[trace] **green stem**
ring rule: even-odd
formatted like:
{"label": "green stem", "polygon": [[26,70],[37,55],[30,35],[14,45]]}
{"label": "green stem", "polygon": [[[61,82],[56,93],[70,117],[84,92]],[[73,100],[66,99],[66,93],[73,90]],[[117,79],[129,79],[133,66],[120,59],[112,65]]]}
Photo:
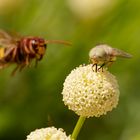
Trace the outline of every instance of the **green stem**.
{"label": "green stem", "polygon": [[71,137],[73,140],[77,140],[76,139],[81,129],[84,122],[86,118],[81,116],[80,116],[74,129]]}

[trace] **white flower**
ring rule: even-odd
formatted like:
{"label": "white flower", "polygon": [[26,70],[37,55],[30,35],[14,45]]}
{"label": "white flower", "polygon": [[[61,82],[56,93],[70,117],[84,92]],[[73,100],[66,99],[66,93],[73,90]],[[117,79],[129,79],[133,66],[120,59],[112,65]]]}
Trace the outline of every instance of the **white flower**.
{"label": "white flower", "polygon": [[115,1],[113,0],[114,1],[110,0],[68,0],[68,2],[69,6],[74,13],[79,16],[79,17],[88,19],[89,18],[95,18],[100,16],[104,14],[104,13],[112,8],[116,2],[116,0]]}
{"label": "white flower", "polygon": [[92,69],[92,64],[85,66],[81,66],[73,70],[72,71],[67,77],[64,83],[64,87],[62,92],[64,104],[68,106],[69,109],[74,111],[77,114],[84,117],[90,117],[94,116],[98,117],[101,115],[105,114],[109,111],[110,111],[117,106],[119,98],[119,87],[116,78],[110,73],[106,70],[103,71],[105,72],[94,72]]}
{"label": "white flower", "polygon": [[32,132],[28,135],[26,140],[71,140],[70,136],[66,136],[66,133],[62,130],[64,129],[58,128],[60,129],[56,129],[55,127],[47,127],[49,128],[36,129],[36,130]]}

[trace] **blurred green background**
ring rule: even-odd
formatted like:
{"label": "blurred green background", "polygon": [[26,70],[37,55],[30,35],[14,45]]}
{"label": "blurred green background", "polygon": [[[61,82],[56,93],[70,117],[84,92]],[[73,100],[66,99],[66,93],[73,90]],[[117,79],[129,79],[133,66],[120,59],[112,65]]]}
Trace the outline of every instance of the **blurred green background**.
{"label": "blurred green background", "polygon": [[[121,91],[118,107],[106,115],[99,118],[91,118],[87,119],[79,135],[78,140],[140,140],[140,85],[140,53],[139,49],[140,45],[140,1],[136,0],[118,0],[112,4],[112,1],[106,0],[106,4],[101,5],[103,0],[100,0],[100,4],[96,1],[93,5],[89,4],[85,9],[79,3],[73,0],[11,0],[0,0],[0,28],[18,33],[24,36],[25,35],[40,36],[49,39],[59,39],[72,41],[73,47],[68,47],[64,45],[49,45],[44,59],[40,62],[37,68],[26,69],[12,77],[9,75],[15,66],[11,66],[0,71],[0,140],[24,140],[29,133],[37,128],[47,127],[53,125],[58,128],[63,128],[70,135],[72,132],[78,117],[75,113],[67,109],[67,107],[63,105],[61,92],[63,88],[63,82],[71,70],[83,63],[88,64],[88,51],[98,43],[106,43],[112,46],[126,51],[133,55],[133,59],[119,59],[109,70],[117,77],[120,87],[120,93]],[[88,13],[85,12],[89,5],[92,10]]]}

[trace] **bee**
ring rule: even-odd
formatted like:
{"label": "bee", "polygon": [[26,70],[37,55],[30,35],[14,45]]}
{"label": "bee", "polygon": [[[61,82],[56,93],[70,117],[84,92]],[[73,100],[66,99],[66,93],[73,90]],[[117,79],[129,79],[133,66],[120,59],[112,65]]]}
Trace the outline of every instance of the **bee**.
{"label": "bee", "polygon": [[19,37],[10,35],[9,33],[3,30],[0,30],[0,69],[1,69],[9,65],[10,64],[17,64],[16,68],[13,70],[12,75],[14,75],[17,70],[21,71],[24,68],[31,65],[32,60],[35,60],[37,66],[37,62],[41,60],[43,60],[42,59],[46,52],[47,46],[47,44],[54,43],[69,45],[71,45],[71,43],[67,41],[59,40],[45,40],[44,38],[31,36]]}
{"label": "bee", "polygon": [[[96,72],[100,70],[101,68],[103,72],[103,67],[106,66],[110,66],[115,60],[116,62],[116,58],[118,57],[127,58],[131,58],[132,56],[132,55],[121,50],[116,48],[113,48],[106,44],[102,44],[98,45],[91,49],[89,53],[89,58],[90,62],[94,65],[92,65],[92,70],[94,66],[95,68],[95,70]],[[98,66],[99,64],[99,68]]]}

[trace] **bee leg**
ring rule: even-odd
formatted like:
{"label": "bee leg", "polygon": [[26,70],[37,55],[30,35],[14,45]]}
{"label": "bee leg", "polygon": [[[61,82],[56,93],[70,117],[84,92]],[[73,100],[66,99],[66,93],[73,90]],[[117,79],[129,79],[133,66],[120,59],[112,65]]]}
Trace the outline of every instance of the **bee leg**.
{"label": "bee leg", "polygon": [[38,60],[39,62],[43,57],[43,55],[38,55],[36,58],[35,62],[35,66],[36,68],[38,64]]}
{"label": "bee leg", "polygon": [[94,71],[93,67],[95,66],[95,72],[97,72],[97,64],[96,63],[92,65],[92,70]]}
{"label": "bee leg", "polygon": [[11,59],[14,61],[16,57],[17,52],[17,48],[16,46],[13,50],[12,57]]}
{"label": "bee leg", "polygon": [[24,68],[27,66],[25,64],[21,64],[19,69],[20,73],[23,69]]}
{"label": "bee leg", "polygon": [[27,55],[25,59],[25,65],[29,67],[31,66],[29,65],[30,63],[29,55]]}
{"label": "bee leg", "polygon": [[5,58],[9,56],[9,54],[14,50],[13,46],[12,48],[7,49],[4,55]]}
{"label": "bee leg", "polygon": [[36,59],[35,62],[35,69],[37,67],[38,63],[38,59]]}
{"label": "bee leg", "polygon": [[98,72],[101,68],[102,70],[103,73],[103,68],[106,64],[107,63],[103,63],[98,69]]}
{"label": "bee leg", "polygon": [[12,70],[11,76],[14,76],[18,69],[19,69],[19,65],[17,65],[13,71]]}

